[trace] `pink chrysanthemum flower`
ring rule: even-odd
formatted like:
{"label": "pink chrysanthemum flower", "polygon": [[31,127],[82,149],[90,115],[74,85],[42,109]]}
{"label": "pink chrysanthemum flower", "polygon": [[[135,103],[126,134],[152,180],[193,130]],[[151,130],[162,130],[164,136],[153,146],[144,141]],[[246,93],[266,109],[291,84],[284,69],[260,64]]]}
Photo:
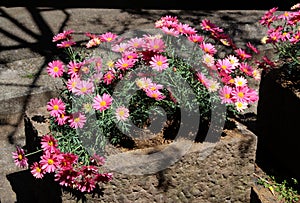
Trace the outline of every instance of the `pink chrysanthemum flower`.
{"label": "pink chrysanthemum flower", "polygon": [[238,49],[235,50],[235,51],[239,57],[243,60],[247,59],[252,57],[253,56],[245,52],[246,51],[240,48]]}
{"label": "pink chrysanthemum flower", "polygon": [[215,80],[208,80],[207,85],[206,83],[206,88],[207,88],[209,92],[216,92],[220,87],[220,83]]}
{"label": "pink chrysanthemum flower", "polygon": [[82,192],[90,192],[96,187],[96,183],[94,179],[91,177],[85,177],[83,175],[81,180],[76,182],[76,187]]}
{"label": "pink chrysanthemum flower", "polygon": [[28,167],[28,160],[26,156],[25,155],[24,149],[20,148],[22,147],[16,146],[16,152],[13,152],[12,155],[14,156],[12,156],[14,160],[15,165],[21,168],[25,168]]}
{"label": "pink chrysanthemum flower", "polygon": [[75,87],[72,92],[76,95],[85,95],[90,94],[94,92],[94,86],[93,82],[88,81],[84,80],[78,80],[78,81]]}
{"label": "pink chrysanthemum flower", "polygon": [[102,96],[98,95],[95,97],[94,96],[93,104],[93,108],[96,110],[103,111],[109,108],[111,104],[113,99],[112,98],[109,94],[105,93]]}
{"label": "pink chrysanthemum flower", "polygon": [[106,160],[105,159],[104,157],[97,154],[93,154],[90,158],[91,164],[98,166],[100,166],[104,165]]}
{"label": "pink chrysanthemum flower", "polygon": [[205,86],[207,86],[208,80],[206,76],[201,72],[197,72],[196,74],[198,81],[204,85]]}
{"label": "pink chrysanthemum flower", "polygon": [[67,40],[69,41],[63,41],[55,46],[59,47],[57,48],[67,48],[72,46],[76,44],[77,43],[71,40]]}
{"label": "pink chrysanthemum flower", "polygon": [[222,71],[223,71],[227,74],[233,73],[232,72],[234,68],[230,62],[229,59],[225,58],[223,59],[218,59],[216,63],[216,67],[220,69]]}
{"label": "pink chrysanthemum flower", "polygon": [[76,76],[73,78],[68,79],[67,84],[67,89],[72,92],[74,92],[75,88],[77,85],[77,83],[81,80],[77,77],[79,76]]}
{"label": "pink chrysanthemum flower", "polygon": [[193,28],[188,24],[178,23],[176,27],[176,28],[181,35],[191,35],[196,34],[196,32],[195,28]]}
{"label": "pink chrysanthemum flower", "polygon": [[75,112],[77,113],[73,113],[70,117],[68,121],[70,126],[71,127],[76,129],[79,128],[83,128],[86,121],[86,117],[83,113],[79,112]]}
{"label": "pink chrysanthemum flower", "polygon": [[68,166],[64,167],[60,168],[60,169],[57,174],[56,172],[55,176],[55,181],[59,182],[59,183],[61,186],[72,187],[76,184],[76,177],[78,177],[79,173],[79,172],[75,170],[72,166]]}
{"label": "pink chrysanthemum flower", "polygon": [[83,64],[79,63],[78,63],[74,61],[70,61],[67,66],[68,67],[68,71],[67,72],[71,77],[72,78],[77,77],[81,66]]}
{"label": "pink chrysanthemum flower", "polygon": [[248,90],[249,90],[248,86],[241,86],[243,87],[238,86],[238,87],[233,88],[232,93],[232,99],[233,97],[234,101],[241,102],[243,103],[248,102]]}
{"label": "pink chrysanthemum flower", "polygon": [[98,37],[96,37],[91,39],[87,42],[86,47],[87,48],[89,48],[97,46],[101,44],[101,39]]}
{"label": "pink chrysanthemum flower", "polygon": [[208,54],[204,54],[202,57],[202,61],[206,66],[210,68],[215,67],[215,59],[212,55]]}
{"label": "pink chrysanthemum flower", "polygon": [[246,63],[240,63],[240,68],[239,69],[244,73],[249,76],[252,76],[253,69],[254,68]]}
{"label": "pink chrysanthemum flower", "polygon": [[64,65],[62,61],[58,60],[54,60],[54,61],[48,63],[48,65],[46,69],[48,74],[53,77],[55,78],[60,77],[63,75],[64,71]]}
{"label": "pink chrysanthemum flower", "polygon": [[165,45],[163,40],[159,38],[150,38],[146,41],[148,42],[144,45],[147,50],[150,51],[156,52],[159,53],[165,51]]}
{"label": "pink chrysanthemum flower", "polygon": [[151,98],[153,98],[158,101],[161,100],[163,100],[165,97],[162,92],[158,91],[160,90],[155,90],[153,91],[148,89],[145,91],[147,96]]}
{"label": "pink chrysanthemum flower", "polygon": [[103,79],[104,83],[108,85],[112,83],[112,82],[115,78],[115,76],[113,72],[114,71],[109,71],[104,75]]}
{"label": "pink chrysanthemum flower", "polygon": [[203,42],[199,44],[200,47],[204,52],[209,54],[214,55],[217,51],[214,45],[210,43],[207,43]]}
{"label": "pink chrysanthemum flower", "polygon": [[126,121],[128,119],[129,115],[129,111],[126,107],[122,106],[121,106],[117,108],[115,112],[115,115],[118,121]]}
{"label": "pink chrysanthemum flower", "polygon": [[232,88],[226,85],[224,86],[221,88],[220,87],[219,94],[221,99],[221,103],[223,104],[225,103],[229,103],[227,104],[233,103],[231,92],[232,92]]}
{"label": "pink chrysanthemum flower", "polygon": [[60,115],[65,113],[65,105],[63,101],[59,98],[51,98],[49,102],[47,104],[47,110],[50,111],[50,115],[54,117],[59,117]]}
{"label": "pink chrysanthemum flower", "polygon": [[58,146],[57,141],[52,135],[49,135],[48,134],[44,135],[41,139],[41,147],[44,151],[48,151],[50,153],[55,153]]}
{"label": "pink chrysanthemum flower", "polygon": [[258,49],[252,44],[250,43],[252,42],[249,42],[245,45],[248,47],[255,53],[258,54],[260,53]]}
{"label": "pink chrysanthemum flower", "polygon": [[62,33],[58,33],[58,34],[54,36],[52,42],[55,42],[60,40],[71,39],[71,36],[70,35],[75,31],[73,30],[68,30],[64,31]]}
{"label": "pink chrysanthemum flower", "polygon": [[122,58],[130,60],[133,60],[135,63],[136,59],[137,61],[138,55],[136,52],[130,51],[124,51],[126,52],[122,53]]}
{"label": "pink chrysanthemum flower", "polygon": [[41,169],[48,173],[55,172],[55,169],[56,171],[58,164],[59,166],[59,156],[56,154],[49,153],[47,150],[41,157],[41,161],[40,159],[39,164],[41,165]]}
{"label": "pink chrysanthemum flower", "polygon": [[239,60],[236,56],[232,55],[230,55],[226,57],[229,61],[234,69],[239,66]]}
{"label": "pink chrysanthemum flower", "polygon": [[149,62],[151,67],[156,70],[159,71],[159,72],[164,70],[168,68],[168,66],[169,66],[167,57],[166,57],[162,55],[153,55],[155,56],[151,57],[151,61]]}
{"label": "pink chrysanthemum flower", "polygon": [[194,35],[189,35],[188,38],[188,40],[195,43],[199,43],[203,42],[204,38],[204,37],[197,34],[192,34]]}
{"label": "pink chrysanthemum flower", "polygon": [[122,59],[118,59],[115,65],[115,66],[121,70],[128,70],[128,69],[133,67],[135,63],[135,60],[131,59],[121,58]]}
{"label": "pink chrysanthemum flower", "polygon": [[148,87],[144,89],[146,90],[145,91],[149,90],[152,91],[163,89],[163,85],[155,83],[150,83]]}
{"label": "pink chrysanthemum flower", "polygon": [[179,32],[179,31],[174,28],[170,28],[165,26],[164,25],[161,29],[165,34],[177,37],[177,35],[178,37],[180,33]]}
{"label": "pink chrysanthemum flower", "polygon": [[113,174],[111,173],[102,173],[102,174],[100,173],[96,175],[95,180],[97,182],[108,182],[112,180],[113,178]]}
{"label": "pink chrysanthemum flower", "polygon": [[211,23],[211,21],[207,19],[203,19],[200,24],[202,30],[214,32],[219,32],[219,33],[223,32],[223,30],[215,25],[216,24]]}
{"label": "pink chrysanthemum flower", "polygon": [[30,171],[33,176],[38,179],[40,179],[44,177],[45,172],[41,167],[39,164],[40,163],[34,162],[32,166],[30,167],[31,171]]}
{"label": "pink chrysanthemum flower", "polygon": [[110,32],[109,32],[102,34],[100,37],[100,39],[104,42],[110,42],[117,38],[117,35]]}
{"label": "pink chrysanthemum flower", "polygon": [[129,46],[127,43],[122,43],[118,44],[112,46],[112,51],[122,53],[128,50]]}
{"label": "pink chrysanthemum flower", "polygon": [[61,114],[57,117],[56,116],[56,121],[58,125],[63,125],[67,123],[69,116],[68,116],[63,113]]}
{"label": "pink chrysanthemum flower", "polygon": [[60,164],[61,167],[68,167],[72,166],[72,165],[77,163],[78,157],[78,156],[72,153],[68,153],[70,152],[66,153],[62,153],[61,155]]}
{"label": "pink chrysanthemum flower", "polygon": [[136,38],[131,38],[128,42],[128,48],[131,49],[135,50],[140,48],[144,46],[144,42],[145,43],[143,38],[139,38],[135,37]]}

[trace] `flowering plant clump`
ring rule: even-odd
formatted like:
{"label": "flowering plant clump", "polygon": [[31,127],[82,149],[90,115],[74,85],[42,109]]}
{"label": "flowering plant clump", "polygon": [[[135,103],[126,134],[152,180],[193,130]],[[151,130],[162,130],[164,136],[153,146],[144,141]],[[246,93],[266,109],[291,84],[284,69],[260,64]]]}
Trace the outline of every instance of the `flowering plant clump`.
{"label": "flowering plant clump", "polygon": [[291,7],[291,11],[278,12],[278,7],[272,8],[265,13],[260,20],[259,23],[267,28],[267,36],[263,39],[263,43],[270,45],[274,51],[275,59],[274,63],[271,62],[271,67],[275,67],[276,63],[285,63],[289,74],[291,74],[293,70],[295,71],[299,71],[300,59],[300,49],[299,51],[300,43],[300,32],[299,28],[300,14],[300,3],[299,3]]}
{"label": "flowering plant clump", "polygon": [[[248,79],[252,78],[258,81],[260,77],[260,70],[252,55],[260,53],[251,43],[247,43],[245,49],[237,48],[233,41],[222,29],[206,19],[201,21],[199,30],[187,24],[182,23],[175,16],[165,16],[155,22],[155,33],[139,32],[134,36],[122,36],[109,32],[99,35],[86,32],[87,42],[79,45],[74,40],[74,30],[68,30],[53,36],[53,42],[68,55],[66,60],[55,59],[49,63],[46,70],[51,77],[61,79],[65,85],[59,96],[50,100],[46,105],[50,115],[50,133],[42,137],[40,150],[44,152],[39,161],[30,166],[32,174],[37,178],[42,178],[45,173],[55,173],[55,178],[62,185],[78,189],[83,192],[93,190],[97,182],[105,182],[112,179],[112,173],[100,173],[98,168],[104,164],[104,157],[97,155],[99,151],[104,149],[108,141],[114,144],[120,144],[125,136],[134,134],[133,127],[143,128],[149,126],[149,114],[153,111],[159,115],[163,114],[160,108],[152,108],[158,106],[164,109],[168,118],[174,116],[179,108],[183,106],[189,111],[200,109],[201,118],[209,121],[211,109],[217,108],[213,105],[217,103],[225,105],[236,113],[242,112],[259,99],[257,91],[249,86]],[[22,148],[18,148],[13,157],[17,165],[27,167],[27,156]]]}

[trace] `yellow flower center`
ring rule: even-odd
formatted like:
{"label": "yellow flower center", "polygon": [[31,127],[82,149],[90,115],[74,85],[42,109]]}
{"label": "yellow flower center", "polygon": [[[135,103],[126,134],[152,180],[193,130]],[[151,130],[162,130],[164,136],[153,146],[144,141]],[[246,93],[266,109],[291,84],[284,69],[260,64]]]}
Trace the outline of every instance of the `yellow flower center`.
{"label": "yellow flower center", "polygon": [[106,106],[107,102],[106,104],[106,101],[101,101],[100,104],[100,106],[103,106],[101,107]]}
{"label": "yellow flower center", "polygon": [[239,92],[237,95],[241,98],[245,97],[244,96],[244,93],[243,92]]}
{"label": "yellow flower center", "polygon": [[240,108],[244,105],[240,102],[237,102],[236,104],[238,108]]}
{"label": "yellow flower center", "polygon": [[162,61],[158,61],[157,64],[158,66],[162,66],[163,62],[162,64]]}
{"label": "yellow flower center", "polygon": [[80,121],[80,118],[78,117],[74,119],[74,122],[77,123]]}
{"label": "yellow flower center", "polygon": [[50,165],[52,165],[54,163],[53,159],[48,159],[47,163]]}
{"label": "yellow flower center", "polygon": [[54,68],[53,66],[53,71],[56,72],[60,71],[59,70],[59,69],[56,65]]}
{"label": "yellow flower center", "polygon": [[108,42],[112,40],[112,39],[113,38],[109,37],[106,39]]}
{"label": "yellow flower center", "polygon": [[121,110],[121,112],[120,110],[118,114],[121,116],[124,116],[125,114],[125,112]]}
{"label": "yellow flower center", "polygon": [[22,154],[19,154],[18,156],[18,160],[22,160],[23,158]]}
{"label": "yellow flower center", "polygon": [[84,87],[79,90],[84,93],[85,91],[86,93],[87,89],[88,88]]}
{"label": "yellow flower center", "polygon": [[40,167],[36,167],[36,172],[40,173],[41,172],[41,168]]}
{"label": "yellow flower center", "polygon": [[127,63],[123,63],[122,66],[123,67],[125,68],[129,66],[128,65]]}
{"label": "yellow flower center", "polygon": [[48,145],[51,146],[53,146],[53,142],[52,141],[48,141]]}
{"label": "yellow flower center", "polygon": [[59,106],[58,105],[54,105],[53,108],[54,110],[58,110],[59,108]]}
{"label": "yellow flower center", "polygon": [[221,67],[224,71],[225,69],[226,71],[227,67],[226,65],[222,65]]}
{"label": "yellow flower center", "polygon": [[158,49],[159,48],[159,44],[158,46],[157,44],[153,46],[154,49]]}
{"label": "yellow flower center", "polygon": [[231,98],[230,97],[230,94],[226,94],[223,96],[227,99]]}

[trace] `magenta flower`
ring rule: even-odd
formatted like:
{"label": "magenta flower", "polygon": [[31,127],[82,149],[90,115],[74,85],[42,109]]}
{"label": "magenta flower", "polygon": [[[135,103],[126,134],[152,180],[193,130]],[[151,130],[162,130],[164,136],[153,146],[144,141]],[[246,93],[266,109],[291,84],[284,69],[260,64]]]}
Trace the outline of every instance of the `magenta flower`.
{"label": "magenta flower", "polygon": [[65,30],[67,31],[63,31],[63,32],[58,34],[54,36],[52,42],[57,42],[55,41],[63,40],[67,39],[67,40],[72,38],[71,35],[74,31],[75,30]]}
{"label": "magenta flower", "polygon": [[134,66],[135,62],[136,61],[132,59],[120,58],[122,59],[118,59],[115,65],[115,66],[121,70],[128,70],[130,68]]}
{"label": "magenta flower", "polygon": [[219,94],[221,99],[221,103],[223,104],[225,103],[229,103],[227,104],[233,103],[231,92],[232,92],[232,88],[226,85],[224,86],[221,88],[220,87]]}
{"label": "magenta flower", "polygon": [[115,76],[113,72],[114,71],[109,71],[104,75],[103,79],[104,83],[108,85],[112,83],[112,82],[115,78]]}
{"label": "magenta flower", "polygon": [[72,92],[76,95],[85,95],[90,94],[94,92],[94,86],[93,82],[88,81],[84,80],[78,80],[76,85]]}
{"label": "magenta flower", "polygon": [[63,113],[61,114],[57,117],[56,116],[56,121],[58,125],[62,125],[66,124],[69,118],[69,116],[67,116]]}
{"label": "magenta flower", "polygon": [[150,36],[147,40],[147,43],[144,44],[145,48],[149,51],[152,51],[158,53],[163,52],[165,49],[165,45],[163,40],[159,38],[150,38]]}
{"label": "magenta flower", "polygon": [[59,60],[55,60],[53,61],[48,63],[48,65],[46,69],[48,74],[53,77],[55,78],[60,77],[63,75],[64,71],[64,66],[63,62],[62,62]]}
{"label": "magenta flower", "polygon": [[230,62],[229,59],[225,58],[226,59],[221,59],[217,60],[216,65],[216,67],[222,71],[223,71],[227,74],[233,73],[232,72],[234,68]]}
{"label": "magenta flower", "polygon": [[41,159],[39,163],[41,165],[41,169],[48,173],[55,172],[55,171],[57,168],[59,164],[59,157],[58,155],[54,153],[55,154],[49,153],[47,150],[41,157]]}
{"label": "magenta flower", "polygon": [[165,97],[162,92],[161,92],[158,90],[154,90],[154,91],[147,89],[146,91],[146,95],[151,98],[153,98],[158,101],[161,100],[163,100]]}
{"label": "magenta flower", "polygon": [[44,177],[45,172],[41,167],[39,164],[40,163],[34,162],[32,166],[30,167],[31,171],[30,171],[32,175],[36,178],[40,179]]}
{"label": "magenta flower", "polygon": [[93,104],[94,105],[92,105],[95,110],[103,111],[109,108],[111,104],[113,99],[112,98],[109,94],[104,93],[102,96],[98,95],[95,98],[94,96]]}
{"label": "magenta flower", "polygon": [[28,159],[26,158],[24,150],[21,147],[17,146],[16,147],[16,152],[14,152],[12,153],[14,161],[14,162],[16,165],[17,166],[21,168],[25,168],[28,167]]}
{"label": "magenta flower", "polygon": [[63,41],[55,46],[59,47],[57,48],[67,48],[72,46],[76,44],[77,43],[71,40],[68,41]]}
{"label": "magenta flower", "polygon": [[167,69],[169,65],[168,63],[168,59],[164,56],[160,55],[156,55],[152,57],[151,56],[151,61],[149,62],[151,67],[156,70],[159,71],[161,71]]}
{"label": "magenta flower", "polygon": [[70,123],[70,127],[77,129],[78,128],[83,128],[86,121],[86,116],[80,112],[75,112],[77,113],[74,113],[71,115],[69,120],[67,121]]}
{"label": "magenta flower", "polygon": [[44,135],[41,139],[41,148],[45,151],[47,151],[51,153],[55,153],[58,145],[57,142],[57,140],[51,135],[45,134],[47,135]]}
{"label": "magenta flower", "polygon": [[78,63],[74,61],[70,61],[67,66],[68,67],[68,71],[67,72],[71,77],[72,78],[77,77],[81,66],[82,66],[82,63]]}
{"label": "magenta flower", "polygon": [[203,42],[199,44],[199,47],[206,53],[213,55],[217,52],[217,50],[213,44],[209,43],[208,43]]}
{"label": "magenta flower", "polygon": [[54,117],[59,117],[60,115],[65,113],[65,105],[63,101],[61,99],[57,98],[52,98],[47,104],[47,110],[50,111],[50,115]]}
{"label": "magenta flower", "polygon": [[77,171],[72,167],[74,166],[65,166],[67,167],[60,168],[60,170],[54,175],[55,179],[55,181],[60,182],[58,183],[62,186],[71,187],[73,187],[75,183],[76,185],[76,177],[78,177],[78,171]]}
{"label": "magenta flower", "polygon": [[104,42],[110,42],[117,38],[117,35],[110,32],[109,32],[102,34],[100,37],[100,39]]}

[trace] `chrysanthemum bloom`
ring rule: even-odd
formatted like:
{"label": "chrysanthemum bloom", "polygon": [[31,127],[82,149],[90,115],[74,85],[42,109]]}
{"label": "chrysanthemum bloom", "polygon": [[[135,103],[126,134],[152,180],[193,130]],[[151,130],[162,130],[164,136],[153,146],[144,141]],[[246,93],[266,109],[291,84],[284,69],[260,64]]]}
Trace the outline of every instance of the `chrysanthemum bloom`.
{"label": "chrysanthemum bloom", "polygon": [[170,28],[165,26],[164,25],[161,29],[165,34],[177,37],[177,35],[178,37],[180,33],[179,32],[179,31],[174,28]]}
{"label": "chrysanthemum bloom", "polygon": [[248,102],[248,90],[249,90],[248,86],[241,86],[243,87],[238,86],[238,87],[233,88],[232,93],[232,99],[233,97],[234,101],[241,102],[243,103]]}
{"label": "chrysanthemum bloom", "polygon": [[209,54],[214,55],[217,51],[214,45],[210,43],[207,43],[203,42],[199,44],[199,46],[204,52]]}
{"label": "chrysanthemum bloom", "polygon": [[102,96],[98,95],[95,97],[94,96],[93,104],[93,108],[96,110],[103,111],[109,108],[113,100],[111,96],[109,94],[105,93]]}
{"label": "chrysanthemum bloom", "polygon": [[232,92],[232,88],[226,85],[224,86],[221,88],[220,87],[219,94],[221,99],[221,103],[223,104],[225,103],[229,103],[227,104],[233,103],[231,92]]}
{"label": "chrysanthemum bloom", "polygon": [[115,76],[113,72],[114,71],[109,71],[104,75],[103,80],[103,82],[108,85],[112,83],[112,82],[115,78]]}
{"label": "chrysanthemum bloom", "polygon": [[73,78],[68,79],[67,84],[67,89],[72,92],[74,92],[75,88],[77,84],[80,80],[78,76],[76,76]]}
{"label": "chrysanthemum bloom", "polygon": [[162,55],[153,55],[155,56],[151,57],[151,61],[149,62],[151,67],[156,70],[159,71],[161,71],[167,69],[169,66],[167,57],[166,57]]}
{"label": "chrysanthemum bloom", "polygon": [[246,51],[240,48],[238,49],[235,50],[235,51],[238,56],[243,60],[247,59],[252,57],[252,55],[245,52]]}
{"label": "chrysanthemum bloom", "polygon": [[204,37],[197,34],[192,34],[194,35],[189,35],[188,38],[188,40],[195,43],[199,43],[203,42],[204,38]]}
{"label": "chrysanthemum bloom", "polygon": [[106,160],[105,159],[104,157],[97,154],[93,154],[90,158],[90,160],[93,165],[100,166],[104,165]]}
{"label": "chrysanthemum bloom", "polygon": [[215,80],[208,80],[207,85],[206,83],[206,88],[207,88],[209,92],[213,92],[217,91],[220,87],[220,83],[219,83]]}
{"label": "chrysanthemum bloom", "polygon": [[76,187],[82,192],[91,192],[96,186],[96,180],[95,182],[94,178],[90,177],[86,177],[82,176],[82,179],[78,181],[76,181]]}
{"label": "chrysanthemum bloom", "polygon": [[257,91],[249,88],[246,97],[247,95],[247,99],[246,99],[249,103],[253,103],[258,101],[259,98],[258,93]]}
{"label": "chrysanthemum bloom", "polygon": [[128,49],[134,50],[134,51],[144,46],[144,42],[145,43],[143,38],[134,37],[136,38],[131,38],[128,42]]}
{"label": "chrysanthemum bloom", "polygon": [[72,165],[77,163],[78,157],[78,156],[72,153],[68,153],[70,152],[66,153],[61,153],[61,156],[60,163],[59,163],[61,167],[67,167],[72,166]]}
{"label": "chrysanthemum bloom", "polygon": [[68,41],[63,41],[55,46],[59,47],[57,48],[67,48],[72,46],[76,44],[77,43],[71,40]]}
{"label": "chrysanthemum bloom", "polygon": [[158,53],[165,51],[165,45],[163,40],[159,38],[150,38],[150,39],[146,41],[148,42],[144,44],[144,46],[148,51],[152,51]]}
{"label": "chrysanthemum bloom", "polygon": [[254,53],[258,54],[261,52],[252,44],[250,43],[252,42],[249,42],[245,45],[250,48]]}
{"label": "chrysanthemum bloom", "polygon": [[145,91],[147,96],[151,98],[153,98],[158,101],[161,100],[165,99],[165,95],[163,95],[163,93],[158,90],[154,90],[154,91],[148,89]]}
{"label": "chrysanthemum bloom", "polygon": [[46,69],[48,74],[53,77],[55,78],[60,77],[63,75],[64,71],[64,66],[63,62],[62,62],[59,60],[55,60],[53,61],[48,63],[48,65]]}
{"label": "chrysanthemum bloom", "polygon": [[121,58],[122,59],[118,59],[115,65],[115,66],[121,70],[128,70],[128,69],[133,67],[135,63],[135,60],[131,59]]}
{"label": "chrysanthemum bloom", "polygon": [[196,32],[195,28],[193,28],[188,24],[186,24],[179,22],[176,27],[176,28],[181,35],[191,35],[196,34]]}
{"label": "chrysanthemum bloom", "polygon": [[41,169],[48,173],[55,172],[55,169],[56,171],[58,164],[59,166],[59,156],[56,154],[52,154],[47,151],[41,156],[41,160],[39,162],[40,166],[41,164]]}
{"label": "chrysanthemum bloom", "polygon": [[236,76],[238,77],[234,78],[235,86],[241,86],[241,87],[246,85],[247,83],[247,79],[242,76]]}
{"label": "chrysanthemum bloom", "polygon": [[113,178],[113,174],[111,173],[98,173],[95,178],[95,181],[98,182],[108,182],[112,180]]}
{"label": "chrysanthemum bloom", "polygon": [[28,159],[26,158],[24,150],[21,147],[17,146],[16,147],[16,152],[14,152],[12,153],[14,161],[14,162],[16,165],[17,166],[21,168],[25,168],[28,167]]}
{"label": "chrysanthemum bloom", "polygon": [[163,89],[163,85],[155,83],[151,82],[153,83],[150,83],[148,87],[144,89],[145,91],[149,90],[152,91]]}
{"label": "chrysanthemum bloom", "polygon": [[203,19],[200,24],[202,30],[214,32],[223,32],[223,29],[219,28],[219,27],[212,23],[211,22],[211,21],[207,19]]}
{"label": "chrysanthemum bloom", "polygon": [[56,121],[58,125],[62,125],[66,124],[69,117],[70,116],[68,116],[63,113],[61,114],[57,117],[56,116]]}
{"label": "chrysanthemum bloom", "polygon": [[47,110],[50,111],[50,115],[54,117],[59,117],[60,115],[65,113],[65,105],[63,101],[59,98],[51,98],[49,102],[47,104]]}
{"label": "chrysanthemum bloom", "polygon": [[78,80],[78,81],[75,87],[72,92],[76,95],[85,95],[90,94],[94,92],[94,86],[93,82],[88,81],[84,80]]}
{"label": "chrysanthemum bloom", "polygon": [[122,53],[122,58],[130,60],[133,60],[135,62],[138,57],[138,54],[136,52],[130,51],[124,51],[126,52]]}
{"label": "chrysanthemum bloom", "polygon": [[65,31],[61,32],[63,33],[59,33],[53,37],[52,42],[55,42],[60,40],[71,39],[71,34],[75,31],[73,30],[67,30]]}
{"label": "chrysanthemum bloom", "polygon": [[141,89],[145,90],[152,84],[152,80],[150,78],[142,77],[144,78],[140,78],[136,80],[136,85]]}
{"label": "chrysanthemum bloom", "polygon": [[112,51],[122,53],[129,50],[129,46],[128,43],[122,43],[118,44],[114,44],[111,49]]}
{"label": "chrysanthemum bloom", "polygon": [[129,115],[129,111],[126,107],[122,106],[120,108],[119,106],[116,110],[115,115],[118,121],[126,121],[128,119]]}
{"label": "chrysanthemum bloom", "polygon": [[197,72],[196,74],[198,81],[204,85],[205,86],[207,86],[208,80],[205,75],[201,72]]}
{"label": "chrysanthemum bloom", "polygon": [[68,166],[60,168],[58,172],[54,174],[55,179],[54,180],[58,182],[61,186],[72,187],[76,184],[76,177],[78,177],[78,171],[77,171],[72,167],[74,166]]}
{"label": "chrysanthemum bloom", "polygon": [[32,175],[36,178],[40,179],[44,177],[45,172],[41,167],[39,164],[40,163],[34,162],[32,166],[30,167],[31,171],[30,171]]}
{"label": "chrysanthemum bloom", "polygon": [[104,42],[110,42],[117,38],[117,35],[110,32],[109,32],[102,34],[100,37],[100,39]]}
{"label": "chrysanthemum bloom", "polygon": [[81,66],[82,66],[82,63],[78,63],[74,61],[70,61],[67,66],[68,67],[68,71],[67,72],[70,76],[72,78],[77,77]]}
{"label": "chrysanthemum bloom", "polygon": [[73,113],[70,117],[68,121],[70,126],[71,127],[76,129],[79,128],[83,128],[86,121],[86,117],[83,113],[79,112],[75,112],[77,113]]}
{"label": "chrysanthemum bloom", "polygon": [[53,153],[55,152],[58,145],[57,142],[57,140],[51,135],[45,134],[47,135],[44,135],[41,139],[41,148],[45,151],[49,151],[47,152]]}
{"label": "chrysanthemum bloom", "polygon": [[253,67],[249,65],[245,62],[246,63],[240,63],[240,65],[239,69],[244,73],[249,76],[252,76],[253,68]]}
{"label": "chrysanthemum bloom", "polygon": [[248,103],[244,102],[243,102],[237,101],[239,102],[235,102],[235,107],[237,111],[242,112],[246,109],[248,108]]}
{"label": "chrysanthemum bloom", "polygon": [[232,55],[230,55],[226,57],[229,61],[231,64],[233,68],[235,68],[239,66],[239,60],[236,56]]}
{"label": "chrysanthemum bloom", "polygon": [[235,69],[234,68],[230,62],[229,59],[225,58],[223,59],[218,59],[216,63],[216,67],[222,71],[223,71],[227,74],[233,73],[231,72]]}

